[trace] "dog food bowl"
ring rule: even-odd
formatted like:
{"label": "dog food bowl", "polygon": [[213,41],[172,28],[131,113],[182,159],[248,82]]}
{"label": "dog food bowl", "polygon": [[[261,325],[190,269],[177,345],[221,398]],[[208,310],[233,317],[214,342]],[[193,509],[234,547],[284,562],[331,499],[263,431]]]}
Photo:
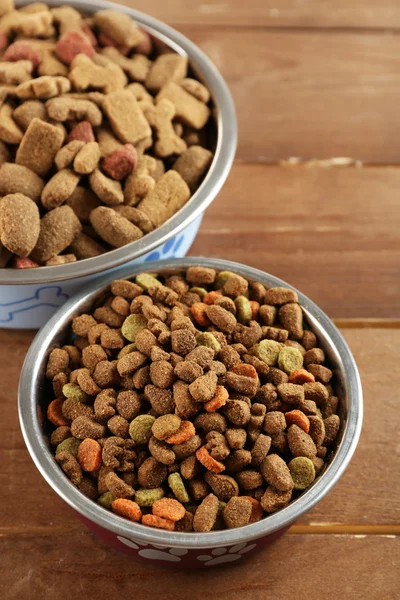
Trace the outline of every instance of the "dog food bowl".
{"label": "dog food bowl", "polygon": [[[319,502],[332,488],[344,472],[355,450],[361,430],[363,408],[361,382],[354,359],[344,339],[333,323],[313,302],[298,292],[305,322],[318,336],[320,346],[324,349],[336,379],[342,425],[335,446],[324,469],[307,491],[285,508],[255,523],[240,528],[206,533],[191,533],[171,532],[148,527],[128,521],[108,511],[82,494],[66,477],[54,459],[47,437],[40,420],[39,413],[45,414],[49,398],[49,383],[45,378],[45,368],[50,351],[56,346],[65,342],[72,318],[88,310],[115,276],[128,278],[143,271],[143,266],[126,266],[91,283],[72,298],[57,312],[37,335],[29,350],[22,370],[19,389],[19,417],[25,441],[32,458],[42,475],[62,499],[72,507],[93,533],[112,547],[138,558],[157,564],[185,567],[206,567],[239,561],[267,545],[284,533],[293,522]],[[291,286],[267,273],[239,264],[215,259],[190,258],[151,263],[151,272],[160,272],[164,269],[180,269],[198,265],[236,272],[246,278],[260,281],[268,287]]]}
{"label": "dog food bowl", "polygon": [[[212,97],[213,115],[210,134],[214,139],[214,159],[202,184],[184,207],[160,227],[141,239],[97,257],[63,265],[30,269],[0,269],[0,328],[40,328],[70,296],[104,272],[126,263],[133,265],[163,258],[167,259],[185,256],[197,233],[205,210],[215,197],[226,180],[233,162],[237,140],[237,126],[235,110],[232,98],[224,80],[209,58],[194,44],[179,32],[152,17],[126,7],[103,1],[65,0],[50,0],[46,3],[51,7],[67,4],[84,13],[91,14],[102,9],[114,9],[129,15],[158,42],[178,53],[189,57],[191,70],[209,89]],[[19,8],[27,2],[17,0],[16,4]]]}

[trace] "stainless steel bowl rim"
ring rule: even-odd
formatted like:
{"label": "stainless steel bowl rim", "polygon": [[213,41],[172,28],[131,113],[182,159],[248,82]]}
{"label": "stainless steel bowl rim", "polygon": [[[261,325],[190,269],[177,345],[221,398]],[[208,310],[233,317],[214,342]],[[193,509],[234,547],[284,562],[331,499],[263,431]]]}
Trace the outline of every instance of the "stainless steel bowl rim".
{"label": "stainless steel bowl rim", "polygon": [[[79,10],[89,13],[103,9],[114,9],[129,15],[143,28],[165,42],[181,54],[187,54],[191,63],[204,79],[210,90],[217,110],[216,121],[218,135],[214,158],[209,170],[200,187],[183,208],[160,227],[146,235],[141,239],[120,248],[112,250],[103,255],[63,265],[30,269],[0,269],[0,285],[41,284],[67,280],[90,275],[113,268],[139,257],[153,250],[183,230],[208,207],[222,187],[229,173],[233,162],[237,144],[237,125],[235,109],[231,94],[222,76],[209,58],[192,42],[182,34],[164,23],[142,12],[117,4],[101,0],[92,2],[83,0],[49,0],[47,4],[54,7],[63,4],[71,5]],[[17,0],[16,5],[21,6],[27,3],[22,0]]]}
{"label": "stainless steel bowl rim", "polygon": [[215,259],[189,257],[191,258],[155,262],[130,268],[126,266],[90,284],[64,304],[38,333],[29,349],[22,369],[19,388],[19,416],[24,439],[32,458],[40,472],[54,490],[73,508],[89,520],[121,536],[152,544],[160,544],[171,547],[183,547],[193,549],[223,546],[250,541],[268,535],[288,526],[321,500],[336,483],[344,472],[355,450],[361,430],[363,410],[361,382],[356,364],[348,346],[338,329],[322,310],[298,290],[299,300],[307,316],[321,327],[341,360],[341,368],[345,375],[348,398],[347,422],[340,445],[335,456],[325,472],[308,490],[286,508],[255,523],[241,528],[207,533],[176,533],[154,529],[127,521],[106,510],[84,496],[70,483],[57,464],[45,443],[38,420],[36,383],[42,363],[46,358],[49,345],[57,331],[67,323],[78,307],[87,301],[115,278],[129,277],[145,270],[158,271],[171,268],[186,268],[195,264],[236,272],[247,278],[260,281],[270,286],[285,286],[295,288],[275,277],[259,270],[237,263]]}

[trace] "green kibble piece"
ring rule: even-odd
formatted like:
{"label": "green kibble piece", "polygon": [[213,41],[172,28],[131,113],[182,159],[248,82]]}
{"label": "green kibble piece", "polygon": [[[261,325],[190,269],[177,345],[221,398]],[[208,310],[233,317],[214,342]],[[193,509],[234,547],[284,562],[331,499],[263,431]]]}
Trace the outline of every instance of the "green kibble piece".
{"label": "green kibble piece", "polygon": [[315,477],[315,468],[313,462],[309,458],[303,457],[297,457],[288,462],[288,467],[290,471],[294,485],[294,489],[299,490],[304,490],[314,481]]}
{"label": "green kibble piece", "polygon": [[112,510],[112,502],[116,499],[114,495],[109,491],[107,491],[98,498],[97,501],[102,507],[108,510]]}
{"label": "green kibble piece", "polygon": [[302,368],[303,364],[303,357],[300,351],[296,348],[290,346],[286,346],[281,349],[278,358],[278,365],[281,370],[285,371],[289,375],[293,372],[297,370]]}
{"label": "green kibble piece", "polygon": [[193,287],[188,291],[191,293],[198,294],[202,300],[203,299],[207,294],[208,293],[206,289],[199,287]]}
{"label": "green kibble piece", "polygon": [[127,317],[122,325],[121,330],[122,335],[130,342],[135,342],[136,337],[139,332],[146,327],[147,323],[147,319],[143,315],[137,314],[132,314]]}
{"label": "green kibble piece", "polygon": [[117,358],[118,360],[123,357],[137,350],[136,345],[135,343],[130,343],[121,349],[117,356]]}
{"label": "green kibble piece", "polygon": [[71,437],[66,439],[59,444],[58,445],[56,449],[56,455],[63,451],[67,451],[75,457],[77,456],[79,446],[80,446],[81,442],[82,441],[74,437]]}
{"label": "green kibble piece", "polygon": [[198,346],[205,346],[211,348],[214,352],[216,356],[221,348],[220,344],[213,334],[209,332],[202,332],[196,335],[196,339]]}
{"label": "green kibble piece", "polygon": [[272,340],[262,340],[257,344],[252,347],[252,353],[259,359],[266,363],[267,365],[272,366],[276,365],[280,353],[282,349],[282,344],[276,341]]}
{"label": "green kibble piece", "polygon": [[136,276],[135,280],[136,284],[143,288],[145,290],[156,287],[161,287],[162,283],[158,280],[152,274],[148,273],[141,273]]}
{"label": "green kibble piece", "polygon": [[218,516],[222,515],[223,511],[225,508],[227,504],[226,502],[219,500],[218,512]]}
{"label": "green kibble piece", "polygon": [[184,503],[190,502],[190,498],[188,494],[180,474],[178,473],[171,473],[168,478],[168,483],[175,496],[179,502]]}
{"label": "green kibble piece", "polygon": [[146,489],[139,489],[135,494],[134,499],[137,504],[142,507],[150,507],[155,502],[160,499],[164,497],[164,489],[160,488]]}
{"label": "green kibble piece", "polygon": [[237,296],[234,301],[236,306],[236,317],[240,324],[247,324],[252,318],[252,310],[250,302],[245,296]]}
{"label": "green kibble piece", "polygon": [[130,423],[129,430],[130,437],[139,445],[148,444],[152,435],[152,428],[153,424],[156,420],[154,416],[148,415],[139,415]]}
{"label": "green kibble piece", "polygon": [[235,274],[229,271],[222,271],[217,274],[214,284],[215,289],[221,289],[230,278],[235,276]]}
{"label": "green kibble piece", "polygon": [[63,385],[62,392],[66,398],[74,400],[78,402],[85,403],[88,399],[88,395],[81,389],[79,385],[70,383]]}

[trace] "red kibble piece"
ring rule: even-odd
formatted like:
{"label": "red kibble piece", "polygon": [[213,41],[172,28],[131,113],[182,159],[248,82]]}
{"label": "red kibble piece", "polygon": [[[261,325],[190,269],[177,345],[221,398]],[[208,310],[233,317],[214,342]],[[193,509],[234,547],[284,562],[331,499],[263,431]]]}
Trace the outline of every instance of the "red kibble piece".
{"label": "red kibble piece", "polygon": [[214,304],[216,300],[220,297],[222,297],[222,293],[218,291],[211,291],[210,293],[209,291],[203,299],[203,303],[210,305]]}
{"label": "red kibble piece", "polygon": [[191,421],[182,421],[179,428],[177,432],[168,437],[165,441],[169,444],[180,444],[186,441],[192,437],[196,432],[194,425]]}
{"label": "red kibble piece", "polygon": [[99,443],[95,440],[90,438],[85,438],[79,446],[77,459],[82,469],[87,472],[92,472],[98,470],[102,464],[102,449]]}
{"label": "red kibble piece", "polygon": [[142,517],[142,512],[138,504],[131,500],[123,498],[118,498],[112,502],[111,506],[113,511],[120,516],[135,522],[139,522]]}
{"label": "red kibble piece", "polygon": [[231,369],[232,372],[238,375],[251,378],[253,379],[257,379],[258,375],[256,370],[253,366],[249,364],[242,363],[240,364],[234,365]]}
{"label": "red kibble piece", "polygon": [[62,413],[62,406],[63,402],[59,399],[54,399],[49,405],[47,409],[47,417],[50,422],[57,427],[62,426],[66,426],[70,424],[70,421],[65,418]]}
{"label": "red kibble piece", "polygon": [[151,54],[153,45],[151,37],[149,33],[142,29],[141,30],[143,37],[142,41],[136,46],[135,47],[135,52],[142,54],[147,56]]}
{"label": "red kibble piece", "polygon": [[66,64],[70,65],[77,54],[84,54],[91,58],[96,52],[85,36],[77,31],[71,31],[67,33],[57,42],[55,51],[59,59]]}
{"label": "red kibble piece", "polygon": [[[38,67],[42,60],[42,57],[40,53],[28,43],[23,41],[16,41],[9,46],[6,51],[4,55],[4,59],[11,62],[23,60],[28,60],[32,62],[34,68]],[[1,47],[1,40],[0,45]]]}
{"label": "red kibble piece", "polygon": [[311,383],[315,382],[315,378],[313,374],[304,369],[299,369],[297,370],[292,372],[289,377],[289,383],[297,384],[298,385],[302,385],[305,383]]}
{"label": "red kibble piece", "polygon": [[0,33],[0,51],[4,50],[7,47],[8,43],[8,39],[6,35],[2,33]]}
{"label": "red kibble piece", "polygon": [[199,325],[203,327],[207,327],[211,325],[211,323],[206,314],[207,305],[202,302],[195,302],[191,307],[191,312],[194,318]]}
{"label": "red kibble piece", "polygon": [[209,413],[216,412],[220,408],[225,405],[229,398],[229,394],[225,387],[217,385],[216,393],[214,397],[210,400],[204,404],[204,409]]}
{"label": "red kibble piece", "polygon": [[175,522],[152,514],[146,514],[148,515],[143,515],[142,520],[142,524],[152,527],[158,528],[166,530],[173,531],[175,526]]}
{"label": "red kibble piece", "polygon": [[95,141],[95,137],[93,131],[92,124],[88,121],[82,121],[76,125],[71,131],[68,136],[68,142],[75,140],[83,141],[83,142],[87,143]]}
{"label": "red kibble piece", "polygon": [[254,301],[250,301],[249,303],[251,307],[252,315],[252,319],[257,321],[260,305],[258,302]]}
{"label": "red kibble piece", "polygon": [[308,433],[310,428],[310,422],[308,418],[302,411],[296,409],[285,413],[285,417],[288,428],[289,427],[294,424],[300,428],[306,433]]}
{"label": "red kibble piece", "polygon": [[110,154],[104,158],[101,165],[103,170],[112,178],[116,180],[121,180],[128,176],[135,168],[137,163],[137,154],[133,144],[125,144],[122,148],[115,150]]}
{"label": "red kibble piece", "polygon": [[40,267],[39,263],[27,257],[15,257],[13,263],[13,267],[17,269],[23,269]]}
{"label": "red kibble piece", "polygon": [[81,26],[82,31],[89,40],[93,47],[97,46],[97,39],[91,28],[86,24],[85,24]]}
{"label": "red kibble piece", "polygon": [[226,469],[223,463],[216,460],[212,457],[205,446],[203,446],[196,451],[196,457],[201,464],[209,471],[216,473],[220,473]]}
{"label": "red kibble piece", "polygon": [[152,505],[152,509],[153,515],[175,522],[183,518],[186,512],[185,508],[181,503],[176,500],[172,498],[163,498],[156,501]]}

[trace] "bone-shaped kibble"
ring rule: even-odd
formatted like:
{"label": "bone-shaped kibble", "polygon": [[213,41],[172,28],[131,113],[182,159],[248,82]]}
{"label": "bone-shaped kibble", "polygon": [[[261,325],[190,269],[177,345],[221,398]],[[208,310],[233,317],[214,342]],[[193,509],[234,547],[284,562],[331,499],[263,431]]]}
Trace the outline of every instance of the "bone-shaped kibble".
{"label": "bone-shaped kibble", "polygon": [[141,82],[145,81],[152,63],[148,58],[143,55],[139,54],[134,55],[132,58],[128,58],[122,55],[117,48],[110,46],[102,49],[102,55],[113,61],[121,67],[129,77],[133,81]]}
{"label": "bone-shaped kibble", "polygon": [[71,68],[69,76],[71,82],[77,91],[83,91],[89,88],[93,88],[101,90],[107,94],[119,89],[122,89],[126,83],[126,79],[124,74],[120,67],[110,61],[105,65],[98,65],[90,58],[83,54],[78,54],[71,63]]}
{"label": "bone-shaped kibble", "polygon": [[147,92],[146,88],[140,83],[135,82],[135,83],[130,84],[125,88],[133,94],[137,101],[141,109],[144,111],[145,107],[148,106],[152,107],[155,104],[153,96]]}
{"label": "bone-shaped kibble", "polygon": [[18,85],[25,82],[31,80],[31,75],[33,68],[32,62],[28,60],[21,60],[14,62],[4,62],[0,63],[0,83],[4,83],[14,85]]}
{"label": "bone-shaped kibble", "polygon": [[143,155],[139,159],[135,170],[126,180],[124,191],[124,204],[131,206],[135,205],[144,197],[148,195],[155,186],[156,182],[154,176],[157,166],[156,160],[154,158],[147,155]]}
{"label": "bone-shaped kibble", "polygon": [[51,37],[47,34],[51,33],[51,28],[53,20],[53,17],[49,10],[31,14],[17,11],[10,11],[3,16],[0,20],[0,33],[3,33],[8,36],[12,34],[16,34],[20,33],[28,37]]}
{"label": "bone-shaped kibble", "polygon": [[59,26],[60,33],[60,37],[64,35],[70,31],[81,31],[82,25],[83,23],[82,18],[79,12],[71,6],[58,6],[60,7],[52,8],[50,12],[53,16],[54,20]]}
{"label": "bone-shaped kibble", "polygon": [[48,50],[41,50],[42,60],[38,68],[38,74],[41,76],[68,76],[68,67],[58,60],[52,51]]}
{"label": "bone-shaped kibble", "polygon": [[46,109],[44,105],[41,101],[37,100],[28,100],[19,106],[15,108],[13,113],[13,117],[17,124],[25,131],[28,127],[30,123],[34,118],[38,118],[42,120],[47,120],[47,113]]}
{"label": "bone-shaped kibble", "polygon": [[156,132],[158,138],[154,146],[155,152],[161,159],[175,154],[180,155],[188,148],[183,139],[178,136],[175,132],[172,123],[175,113],[175,108],[172,102],[166,99],[162,99],[155,107],[145,108],[145,115],[149,123]]}
{"label": "bone-shaped kibble", "polygon": [[11,105],[5,102],[0,108],[0,140],[7,143],[12,144],[18,144],[22,140],[23,134],[21,130],[17,125],[13,119],[13,109]]}
{"label": "bone-shaped kibble", "polygon": [[49,117],[57,121],[75,120],[79,122],[85,120],[90,122],[92,126],[99,126],[102,122],[102,114],[99,108],[92,102],[88,100],[82,100],[66,97],[59,97],[49,100],[46,104]]}
{"label": "bone-shaped kibble", "polygon": [[134,21],[129,16],[117,11],[109,10],[101,10],[96,13],[94,17],[94,23],[99,30],[105,34],[119,46],[124,46],[131,48],[137,45],[144,40],[144,37]]}
{"label": "bone-shaped kibble", "polygon": [[16,90],[16,94],[20,99],[40,98],[45,99],[54,97],[67,92],[70,90],[71,86],[69,79],[60,76],[54,77],[46,76],[42,76],[19,85]]}

